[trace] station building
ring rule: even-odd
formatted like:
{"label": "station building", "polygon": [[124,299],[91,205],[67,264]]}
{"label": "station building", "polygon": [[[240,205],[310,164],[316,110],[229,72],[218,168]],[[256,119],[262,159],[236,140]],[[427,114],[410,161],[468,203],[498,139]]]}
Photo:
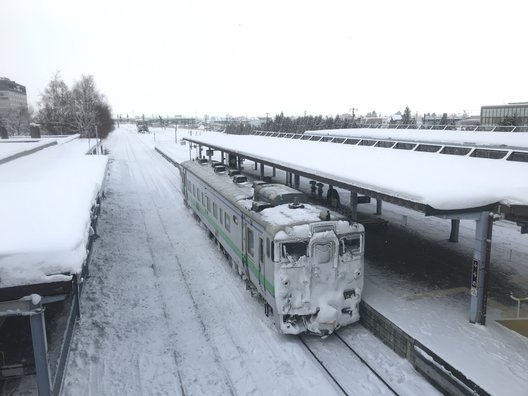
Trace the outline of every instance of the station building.
{"label": "station building", "polygon": [[18,108],[23,106],[27,110],[27,100],[26,87],[13,81],[9,79],[4,77],[0,77],[0,113],[6,114],[10,111]]}
{"label": "station building", "polygon": [[29,118],[27,96],[26,91],[26,87],[11,80],[4,77],[0,77],[0,125],[2,138],[6,138],[9,130],[9,134],[23,134],[29,132]]}
{"label": "station building", "polygon": [[520,126],[524,126],[528,125],[528,102],[521,102],[517,103],[510,103],[505,105],[483,106],[481,107],[480,124],[486,126],[491,126],[502,125],[505,119],[516,117],[515,124]]}

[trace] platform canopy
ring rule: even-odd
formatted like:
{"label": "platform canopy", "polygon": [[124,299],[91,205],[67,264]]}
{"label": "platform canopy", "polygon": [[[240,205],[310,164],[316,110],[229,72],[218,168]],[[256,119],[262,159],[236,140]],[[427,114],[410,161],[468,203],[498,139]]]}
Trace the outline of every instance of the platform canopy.
{"label": "platform canopy", "polygon": [[498,210],[499,206],[513,208],[522,212],[528,207],[528,163],[463,156],[456,156],[425,152],[386,149],[374,147],[251,135],[229,135],[218,133],[209,133],[187,139],[197,144],[236,155],[339,187],[431,214],[474,212],[484,210]]}

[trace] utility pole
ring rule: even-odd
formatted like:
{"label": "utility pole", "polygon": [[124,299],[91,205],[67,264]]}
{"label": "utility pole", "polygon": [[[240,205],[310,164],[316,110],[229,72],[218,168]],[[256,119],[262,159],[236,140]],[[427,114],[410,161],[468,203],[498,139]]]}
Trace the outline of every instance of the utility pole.
{"label": "utility pole", "polygon": [[[97,125],[95,125],[95,129],[96,141],[96,154],[98,150],[99,140],[98,133],[98,129]],[[102,155],[102,152],[101,153]]]}
{"label": "utility pole", "polygon": [[352,114],[352,118],[353,122],[355,118],[355,111],[359,110],[356,108],[350,108],[349,110]]}

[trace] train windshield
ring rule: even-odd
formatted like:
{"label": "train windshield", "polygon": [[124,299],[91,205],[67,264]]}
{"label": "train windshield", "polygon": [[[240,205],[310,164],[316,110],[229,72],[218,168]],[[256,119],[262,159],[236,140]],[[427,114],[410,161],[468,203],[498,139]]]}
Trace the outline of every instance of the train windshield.
{"label": "train windshield", "polygon": [[282,258],[290,258],[296,261],[301,257],[307,255],[308,241],[298,241],[294,242],[288,242],[282,244]]}
{"label": "train windshield", "polygon": [[340,255],[344,255],[347,251],[351,253],[359,253],[361,249],[361,236],[359,235],[352,235],[341,239],[340,242]]}

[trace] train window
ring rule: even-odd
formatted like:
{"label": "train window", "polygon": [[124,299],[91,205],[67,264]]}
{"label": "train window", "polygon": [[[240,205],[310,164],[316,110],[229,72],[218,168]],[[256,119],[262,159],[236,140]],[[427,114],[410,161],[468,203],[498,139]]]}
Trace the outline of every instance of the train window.
{"label": "train window", "polygon": [[196,185],[192,184],[192,192],[195,197],[196,197],[196,193],[195,186]]}
{"label": "train window", "polygon": [[264,261],[264,255],[263,242],[262,238],[259,238],[259,261],[262,262]]}
{"label": "train window", "polygon": [[238,218],[234,215],[233,216],[233,221],[237,226],[238,222]]}
{"label": "train window", "polygon": [[203,206],[205,206],[205,203],[204,194],[202,191],[201,196],[201,201]]}
{"label": "train window", "polygon": [[342,255],[347,251],[351,252],[352,253],[356,253],[360,251],[361,245],[361,241],[360,237],[349,237],[341,239],[340,244],[340,255]]}
{"label": "train window", "polygon": [[269,259],[270,258],[270,254],[271,246],[269,238],[266,238],[266,255]]}
{"label": "train window", "polygon": [[297,260],[301,257],[307,255],[308,242],[291,242],[287,243],[282,243],[282,258],[292,258],[293,260]]}
{"label": "train window", "polygon": [[217,214],[218,210],[217,205],[214,201],[213,204],[213,215],[216,219],[218,216],[218,212]]}
{"label": "train window", "polygon": [[247,243],[248,253],[252,256],[254,256],[254,236],[253,231],[249,228],[247,228]]}
{"label": "train window", "polygon": [[210,212],[211,210],[210,199],[207,195],[206,198],[206,203],[207,211]]}
{"label": "train window", "polygon": [[230,231],[230,219],[228,214],[226,211],[224,221],[224,225],[227,231]]}
{"label": "train window", "polygon": [[223,212],[222,208],[219,208],[219,218],[220,224],[223,224]]}

